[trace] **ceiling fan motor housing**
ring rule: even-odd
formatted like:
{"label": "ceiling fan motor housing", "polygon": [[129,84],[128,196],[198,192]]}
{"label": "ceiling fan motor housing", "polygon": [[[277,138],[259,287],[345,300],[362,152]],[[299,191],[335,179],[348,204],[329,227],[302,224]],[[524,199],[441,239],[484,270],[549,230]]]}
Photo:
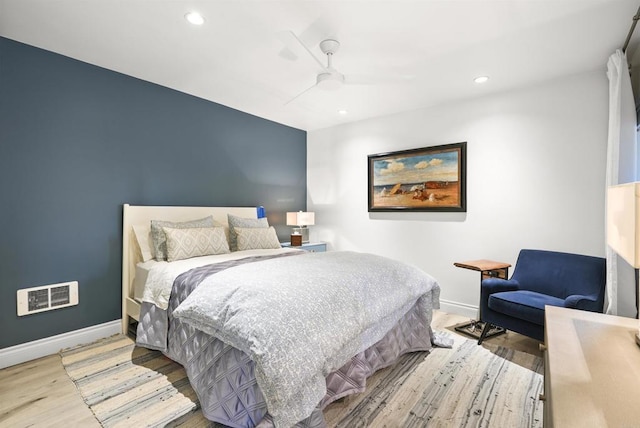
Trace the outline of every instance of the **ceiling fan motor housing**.
{"label": "ceiling fan motor housing", "polygon": [[335,90],[339,88],[344,82],[344,76],[336,71],[326,73],[321,73],[317,75],[317,86],[323,89],[328,90]]}

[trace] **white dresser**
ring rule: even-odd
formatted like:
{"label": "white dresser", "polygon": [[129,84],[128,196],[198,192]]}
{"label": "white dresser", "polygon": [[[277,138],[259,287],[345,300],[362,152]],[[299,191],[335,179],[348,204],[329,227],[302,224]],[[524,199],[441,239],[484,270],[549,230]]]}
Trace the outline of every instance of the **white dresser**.
{"label": "white dresser", "polygon": [[635,341],[635,336],[638,331],[638,320],[558,307],[545,306],[545,362],[544,427],[564,428],[568,427],[621,428],[640,427],[640,348]]}

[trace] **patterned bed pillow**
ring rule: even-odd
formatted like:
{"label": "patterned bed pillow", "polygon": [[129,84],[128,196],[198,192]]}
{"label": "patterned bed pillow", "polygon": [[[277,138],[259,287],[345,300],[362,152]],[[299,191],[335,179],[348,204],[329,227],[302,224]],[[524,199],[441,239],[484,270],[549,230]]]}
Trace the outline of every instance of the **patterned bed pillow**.
{"label": "patterned bed pillow", "polygon": [[214,227],[214,221],[212,215],[204,218],[200,219],[183,222],[176,222],[155,220],[151,220],[151,235],[153,243],[153,248],[156,260],[163,261],[167,259],[166,242],[166,237],[162,228],[167,227],[176,229],[195,228],[203,228]]}
{"label": "patterned bed pillow", "polygon": [[267,228],[234,228],[237,236],[237,251],[256,249],[274,249],[281,248],[274,226]]}
{"label": "patterned bed pillow", "polygon": [[184,229],[176,228],[162,227],[166,237],[167,261],[171,262],[173,261],[208,255],[225,254],[230,252],[224,231],[222,227],[202,228],[188,228]]}
{"label": "patterned bed pillow", "polygon": [[237,236],[235,230],[237,228],[265,228],[265,229],[269,227],[268,221],[266,217],[260,218],[248,218],[240,217],[228,214],[228,221],[230,233],[229,238],[230,247],[231,251],[237,251]]}

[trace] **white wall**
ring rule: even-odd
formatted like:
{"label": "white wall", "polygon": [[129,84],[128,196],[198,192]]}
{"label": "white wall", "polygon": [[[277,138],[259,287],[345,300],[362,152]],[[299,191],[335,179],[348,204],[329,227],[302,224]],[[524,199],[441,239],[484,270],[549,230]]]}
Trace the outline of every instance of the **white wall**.
{"label": "white wall", "polygon": [[[515,264],[520,248],[536,248],[604,256],[604,188],[608,115],[608,83],[603,69],[597,73],[588,73],[502,94],[343,125],[308,133],[308,210],[316,212],[316,224],[311,230],[311,240],[326,240],[333,250],[351,250],[375,253],[415,264],[435,277],[442,287],[441,298],[443,309],[474,317],[479,298],[479,276],[477,272],[453,267],[454,262],[486,258]],[[467,141],[467,213],[368,213],[367,208],[367,155],[392,151]]]}

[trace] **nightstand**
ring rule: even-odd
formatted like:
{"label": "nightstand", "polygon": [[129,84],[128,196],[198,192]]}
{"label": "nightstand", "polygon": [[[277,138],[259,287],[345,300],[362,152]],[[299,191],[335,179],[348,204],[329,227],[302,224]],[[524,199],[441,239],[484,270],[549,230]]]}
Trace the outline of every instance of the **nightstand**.
{"label": "nightstand", "polygon": [[327,252],[327,247],[326,249],[327,244],[324,242],[315,242],[303,243],[302,246],[291,246],[290,242],[284,242],[280,244],[283,247],[297,248],[305,251],[312,252]]}

